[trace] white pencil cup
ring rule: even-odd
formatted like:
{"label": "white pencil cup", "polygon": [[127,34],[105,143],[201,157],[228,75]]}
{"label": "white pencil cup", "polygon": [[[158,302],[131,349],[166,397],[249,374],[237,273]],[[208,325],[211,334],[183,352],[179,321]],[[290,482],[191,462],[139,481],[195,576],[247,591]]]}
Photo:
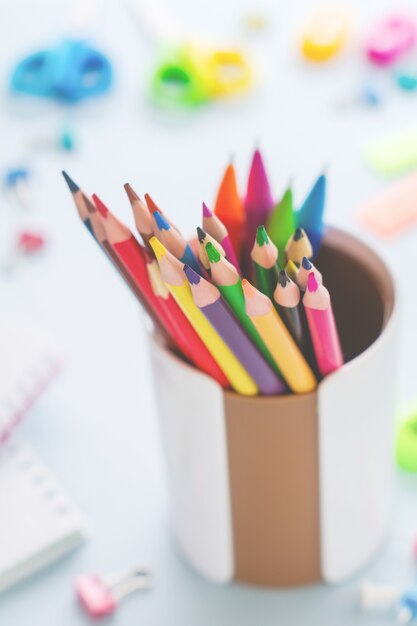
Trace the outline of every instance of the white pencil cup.
{"label": "white pencil cup", "polygon": [[180,359],[152,335],[151,350],[154,372],[158,379],[157,401],[168,468],[174,528],[182,552],[195,569],[210,580],[220,583],[236,581],[265,586],[292,586],[318,582],[337,583],[349,577],[366,564],[384,539],[390,520],[395,371],[396,313],[392,278],[384,263],[365,245],[348,234],[332,229],[325,236],[317,264],[331,293],[346,364],[321,382],[314,393],[271,397],[246,398],[222,389],[216,382]]}

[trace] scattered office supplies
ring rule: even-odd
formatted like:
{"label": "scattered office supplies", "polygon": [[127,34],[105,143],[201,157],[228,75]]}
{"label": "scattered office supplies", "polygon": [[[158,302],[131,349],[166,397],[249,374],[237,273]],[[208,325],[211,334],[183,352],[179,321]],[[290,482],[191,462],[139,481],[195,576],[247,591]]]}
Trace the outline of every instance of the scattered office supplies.
{"label": "scattered office supplies", "polygon": [[417,128],[410,128],[399,132],[383,137],[372,142],[365,148],[364,157],[369,166],[377,173],[384,176],[391,176],[405,172],[417,166]]}
{"label": "scattered office supplies", "polygon": [[20,264],[26,261],[34,255],[36,255],[43,251],[46,244],[45,238],[42,234],[27,230],[25,230],[18,234],[11,250],[2,264],[2,270],[7,273],[14,272]]}
{"label": "scattered office supplies", "polygon": [[35,401],[50,381],[59,371],[63,362],[61,351],[54,341],[47,335],[21,323],[6,319],[0,319],[0,443],[6,439],[23,415]]}
{"label": "scattered office supplies", "polygon": [[400,15],[395,15],[384,19],[374,25],[365,42],[365,51],[368,58],[371,62],[380,65],[390,65],[396,62],[414,47],[417,36],[417,27],[415,21],[408,17]]}
{"label": "scattered office supplies", "polygon": [[0,592],[5,589],[52,563],[80,544],[85,534],[85,526],[80,513],[67,497],[46,468],[34,453],[24,446],[11,442],[0,449],[0,508],[1,512],[0,525],[1,546],[0,553]]}
{"label": "scattered office supplies", "polygon": [[362,224],[371,231],[380,236],[389,237],[398,235],[413,225],[417,220],[417,174],[413,173],[398,182],[394,183],[385,191],[364,204],[359,210],[358,217]]}
{"label": "scattered office supplies", "polygon": [[101,618],[112,614],[117,608],[121,600],[133,592],[138,591],[149,590],[152,586],[152,580],[150,571],[142,567],[138,567],[126,571],[108,575],[94,574],[88,574],[79,576],[75,581],[75,589],[77,597],[81,605],[90,617],[95,618]]}
{"label": "scattered office supplies", "polygon": [[71,103],[77,103],[107,93],[112,85],[112,67],[108,58],[86,41],[71,39],[64,39],[54,47],[33,53],[23,59],[16,65],[11,78],[11,90],[17,94],[23,94]]}
{"label": "scattered office supplies", "polygon": [[3,184],[4,190],[8,197],[24,207],[28,206],[30,201],[31,192],[32,172],[27,166],[18,166],[17,167],[13,167],[6,170],[3,175]]}
{"label": "scattered office supplies", "polygon": [[174,15],[170,15],[166,8],[153,0],[134,0],[131,5],[140,26],[145,28],[153,41],[160,46],[160,57],[151,78],[151,94],[154,101],[163,106],[178,106],[189,107],[205,103],[214,98],[240,95],[250,89],[253,83],[253,70],[245,52],[237,47],[216,47],[209,43],[202,43],[205,38],[189,35]]}
{"label": "scattered office supplies", "polygon": [[321,8],[314,13],[305,27],[301,43],[301,51],[305,58],[311,61],[318,62],[322,62],[327,61],[339,53],[343,48],[347,39],[349,27],[349,20],[345,11],[340,8],[330,7],[326,8]]}

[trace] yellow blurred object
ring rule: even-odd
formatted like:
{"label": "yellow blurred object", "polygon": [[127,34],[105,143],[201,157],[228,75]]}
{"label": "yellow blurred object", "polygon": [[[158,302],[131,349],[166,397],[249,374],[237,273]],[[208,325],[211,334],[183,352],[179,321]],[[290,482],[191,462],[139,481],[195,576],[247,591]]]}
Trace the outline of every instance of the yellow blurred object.
{"label": "yellow blurred object", "polygon": [[331,7],[320,9],[313,15],[305,28],[301,43],[301,48],[303,56],[310,60],[318,62],[324,62],[338,54],[345,44],[347,39],[349,28],[349,21],[347,12],[340,8]]}

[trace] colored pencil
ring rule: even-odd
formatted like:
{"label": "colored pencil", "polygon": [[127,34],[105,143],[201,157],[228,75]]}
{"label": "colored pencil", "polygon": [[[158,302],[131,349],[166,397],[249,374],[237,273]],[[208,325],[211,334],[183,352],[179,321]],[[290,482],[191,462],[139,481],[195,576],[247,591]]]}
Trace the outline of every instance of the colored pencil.
{"label": "colored pencil", "polygon": [[245,299],[246,311],[274,358],[284,378],[291,390],[297,393],[304,393],[312,391],[316,388],[317,382],[313,373],[303,355],[276,311],[270,299],[259,291],[245,279],[242,282]]}
{"label": "colored pencil", "polygon": [[221,337],[258,386],[262,395],[277,395],[286,391],[286,387],[274,371],[268,364],[246,334],[229,308],[222,299],[220,291],[211,283],[201,277],[189,267],[185,265],[184,270],[190,285],[194,302]]}
{"label": "colored pencil", "polygon": [[154,293],[157,298],[161,299],[161,306],[173,320],[181,340],[180,348],[186,357],[203,372],[210,376],[220,384],[223,388],[227,388],[229,384],[228,380],[182,311],[169,291],[162,278],[158,263],[153,255],[144,248],[144,253],[147,266],[148,275],[151,286]]}
{"label": "colored pencil", "polygon": [[140,294],[140,299],[153,319],[162,320],[165,328],[167,328],[173,342],[187,358],[216,380],[224,387],[228,387],[228,381],[184,315],[172,297],[166,298],[160,288],[155,289],[155,272],[152,280],[149,274],[150,269],[146,257],[146,250],[137,241],[127,226],[115,217],[96,195],[92,196],[103,218],[108,240],[112,248],[132,278]]}
{"label": "colored pencil", "polygon": [[211,270],[211,280],[218,288],[222,296],[229,306],[253,342],[258,348],[271,367],[272,367],[279,373],[276,363],[254,325],[246,313],[244,297],[242,286],[242,281],[236,269],[226,258],[222,257],[212,245],[208,242],[206,248]]}
{"label": "colored pencil", "polygon": [[297,225],[303,228],[306,232],[310,240],[313,250],[313,258],[318,254],[323,233],[324,227],[323,217],[324,213],[326,192],[326,178],[325,174],[320,174],[301,207],[296,214]]}
{"label": "colored pencil", "polygon": [[160,208],[154,201],[150,196],[149,194],[145,193],[144,196],[146,204],[149,210],[152,215],[157,211],[161,214],[170,225],[173,228],[180,234],[181,234],[180,230],[172,221]]}
{"label": "colored pencil", "polygon": [[275,301],[278,306],[278,310],[283,320],[296,342],[300,345],[303,343],[303,330],[298,306],[300,301],[300,291],[298,287],[288,276],[285,270],[281,270],[279,274],[277,286],[273,296]]}
{"label": "colored pencil", "polygon": [[142,239],[144,244],[148,246],[149,240],[154,234],[152,217],[148,208],[142,201],[133,189],[129,183],[125,183],[124,188],[131,204],[133,214],[136,228]]}
{"label": "colored pencil", "polygon": [[281,266],[285,264],[285,252],[286,244],[296,228],[296,220],[293,208],[293,196],[291,187],[288,187],[280,201],[273,210],[270,215],[267,224],[267,228],[271,241],[277,246],[279,254],[278,258],[281,262]]}
{"label": "colored pencil", "polygon": [[203,203],[203,221],[202,219],[203,228],[208,234],[221,244],[226,253],[226,257],[236,268],[240,275],[241,273],[240,266],[227,230],[223,223],[221,221],[216,215],[212,213],[205,203]]}
{"label": "colored pencil", "polygon": [[190,265],[194,270],[201,274],[202,272],[197,260],[194,255],[190,246],[185,240],[180,233],[173,228],[159,211],[154,211],[153,216],[155,227],[155,232],[158,238],[169,251],[179,260],[184,264]]}
{"label": "colored pencil", "polygon": [[95,237],[92,227],[89,212],[86,205],[86,199],[87,197],[77,184],[75,183],[65,171],[62,171],[62,174],[67,184],[70,191],[77,210],[79,216],[84,225],[93,237]]}
{"label": "colored pencil", "polygon": [[313,255],[313,250],[310,242],[305,232],[302,228],[298,227],[290,238],[286,246],[286,252],[287,260],[292,260],[298,265],[300,265],[304,256],[310,259]]}
{"label": "colored pencil", "polygon": [[226,252],[221,244],[199,227],[197,227],[197,235],[199,250],[199,261],[206,271],[210,271],[210,263],[207,256],[206,247],[205,249],[206,244],[210,242],[217,250],[222,256],[226,256]]}
{"label": "colored pencil", "polygon": [[175,343],[170,329],[159,318],[148,304],[143,302],[143,296],[135,281],[127,270],[125,266],[113,249],[108,240],[104,224],[100,214],[92,201],[64,171],[63,173],[64,177],[70,189],[80,218],[83,222],[87,229],[99,245],[116,270],[122,277],[134,295],[143,305],[159,330],[169,342]]}
{"label": "colored pencil", "polygon": [[270,213],[274,205],[269,183],[262,157],[260,152],[257,148],[254,153],[250,169],[244,206],[246,217],[245,242],[247,250],[251,250],[256,234],[257,227],[262,224],[266,224]]}
{"label": "colored pencil", "polygon": [[303,300],[303,302],[317,363],[320,373],[324,376],[340,368],[343,364],[344,360],[334,316],[329,292],[324,286],[320,284],[313,271],[308,276],[307,288]]}
{"label": "colored pencil", "polygon": [[285,269],[288,275],[291,279],[292,281],[297,283],[297,277],[299,269],[298,268],[296,264],[291,260],[289,260],[286,265]]}
{"label": "colored pencil", "polygon": [[244,236],[245,220],[245,215],[242,201],[239,195],[234,167],[231,162],[227,167],[219,187],[215,203],[214,214],[221,220],[228,232],[236,257],[240,259]]}
{"label": "colored pencil", "polygon": [[278,249],[269,238],[264,226],[259,226],[257,230],[255,242],[251,254],[251,256],[255,270],[257,285],[260,291],[272,299],[277,284],[279,271],[277,263],[278,261]]}
{"label": "colored pencil", "polygon": [[233,389],[243,395],[257,395],[258,387],[219,335],[194,303],[190,286],[183,270],[184,266],[155,236],[150,241],[160,268],[162,277],[176,301],[229,381]]}
{"label": "colored pencil", "polygon": [[297,272],[296,281],[301,291],[305,291],[307,287],[308,277],[311,272],[313,272],[320,283],[323,283],[322,275],[306,256],[304,256],[301,263],[300,267]]}

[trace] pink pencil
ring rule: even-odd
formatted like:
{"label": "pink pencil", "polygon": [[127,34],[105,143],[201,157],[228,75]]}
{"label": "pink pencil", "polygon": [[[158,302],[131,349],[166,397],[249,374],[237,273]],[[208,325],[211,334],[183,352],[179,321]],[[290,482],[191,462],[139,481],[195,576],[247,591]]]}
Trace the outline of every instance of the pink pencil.
{"label": "pink pencil", "polygon": [[323,285],[319,283],[313,271],[308,276],[307,288],[303,300],[306,315],[317,363],[320,373],[324,376],[340,368],[344,362],[338,333],[333,313],[330,296],[328,291]]}
{"label": "pink pencil", "polygon": [[233,264],[241,276],[241,271],[237,257],[227,230],[223,223],[207,206],[203,201],[203,230],[221,244],[226,254],[226,258]]}

